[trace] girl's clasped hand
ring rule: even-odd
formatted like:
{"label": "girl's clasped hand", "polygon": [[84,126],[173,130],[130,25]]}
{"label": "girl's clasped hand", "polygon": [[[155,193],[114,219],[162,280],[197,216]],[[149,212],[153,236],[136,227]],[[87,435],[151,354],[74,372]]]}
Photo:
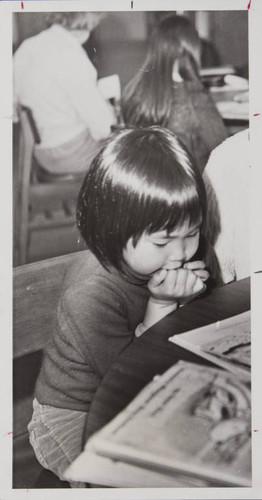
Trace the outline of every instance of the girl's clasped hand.
{"label": "girl's clasped hand", "polygon": [[151,296],[155,301],[171,303],[169,301],[183,303],[184,300],[192,299],[206,290],[205,281],[209,278],[209,274],[205,267],[205,263],[202,261],[197,261],[193,262],[188,262],[183,265],[183,267],[176,269],[162,269],[156,272],[149,281],[148,286]]}

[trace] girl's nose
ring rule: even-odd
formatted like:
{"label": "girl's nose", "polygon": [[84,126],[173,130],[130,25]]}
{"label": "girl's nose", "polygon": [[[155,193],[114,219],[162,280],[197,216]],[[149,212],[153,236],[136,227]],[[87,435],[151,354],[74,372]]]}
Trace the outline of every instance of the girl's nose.
{"label": "girl's nose", "polygon": [[170,254],[169,256],[170,260],[177,261],[183,261],[185,257],[185,241],[182,239],[177,239],[173,241],[170,246]]}

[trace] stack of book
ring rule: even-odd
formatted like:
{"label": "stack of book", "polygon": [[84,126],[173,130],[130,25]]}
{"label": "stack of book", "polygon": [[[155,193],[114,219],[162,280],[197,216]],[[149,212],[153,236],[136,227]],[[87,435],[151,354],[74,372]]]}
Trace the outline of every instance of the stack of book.
{"label": "stack of book", "polygon": [[66,479],[87,482],[102,486],[125,487],[242,487],[251,486],[251,429],[250,362],[250,314],[249,312],[204,328],[172,337],[171,341],[183,346],[201,355],[206,359],[214,361],[218,366],[208,366],[181,361],[160,376],[156,376],[151,383],[144,388],[132,402],[107,425],[89,439],[83,452],[69,468],[66,473]]}

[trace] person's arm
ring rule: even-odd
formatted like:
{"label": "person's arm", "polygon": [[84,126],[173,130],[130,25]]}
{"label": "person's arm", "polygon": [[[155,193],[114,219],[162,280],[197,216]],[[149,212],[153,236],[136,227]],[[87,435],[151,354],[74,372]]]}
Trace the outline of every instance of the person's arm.
{"label": "person's arm", "polygon": [[90,363],[96,373],[102,378],[106,371],[125,347],[132,341],[134,332],[129,324],[125,304],[121,293],[109,287],[102,280],[98,283],[91,279],[88,283],[88,287],[82,289],[82,293],[78,292],[71,295],[67,294],[63,301],[63,335],[67,344],[71,345],[72,352],[78,349],[85,362]]}
{"label": "person's arm", "polygon": [[96,73],[87,57],[80,62],[77,58],[70,67],[70,75],[67,75],[65,83],[70,102],[79,116],[85,123],[90,132],[91,136],[97,141],[107,138],[111,132],[111,127],[116,124],[116,118],[113,107],[105,100],[97,84]]}
{"label": "person's arm", "polygon": [[205,292],[206,286],[204,282],[208,279],[209,274],[205,267],[204,262],[200,261],[185,263],[184,267],[174,270],[161,270],[154,274],[148,284],[150,295],[144,319],[140,331],[145,331],[158,321],[177,309],[181,305],[193,299],[201,293]]}

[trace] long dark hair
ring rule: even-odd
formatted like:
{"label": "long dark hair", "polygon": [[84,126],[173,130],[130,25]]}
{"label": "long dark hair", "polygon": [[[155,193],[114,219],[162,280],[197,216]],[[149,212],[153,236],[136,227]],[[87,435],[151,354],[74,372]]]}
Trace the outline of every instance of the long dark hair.
{"label": "long dark hair", "polygon": [[180,15],[172,14],[162,19],[154,31],[152,35],[146,59],[143,66],[135,76],[124,89],[122,103],[123,114],[124,120],[127,125],[135,125],[144,126],[156,124],[167,126],[170,114],[173,91],[173,83],[172,75],[175,61],[177,60],[178,70],[183,80],[192,81],[199,80],[200,48],[200,39],[197,32],[191,22],[185,17]]}

